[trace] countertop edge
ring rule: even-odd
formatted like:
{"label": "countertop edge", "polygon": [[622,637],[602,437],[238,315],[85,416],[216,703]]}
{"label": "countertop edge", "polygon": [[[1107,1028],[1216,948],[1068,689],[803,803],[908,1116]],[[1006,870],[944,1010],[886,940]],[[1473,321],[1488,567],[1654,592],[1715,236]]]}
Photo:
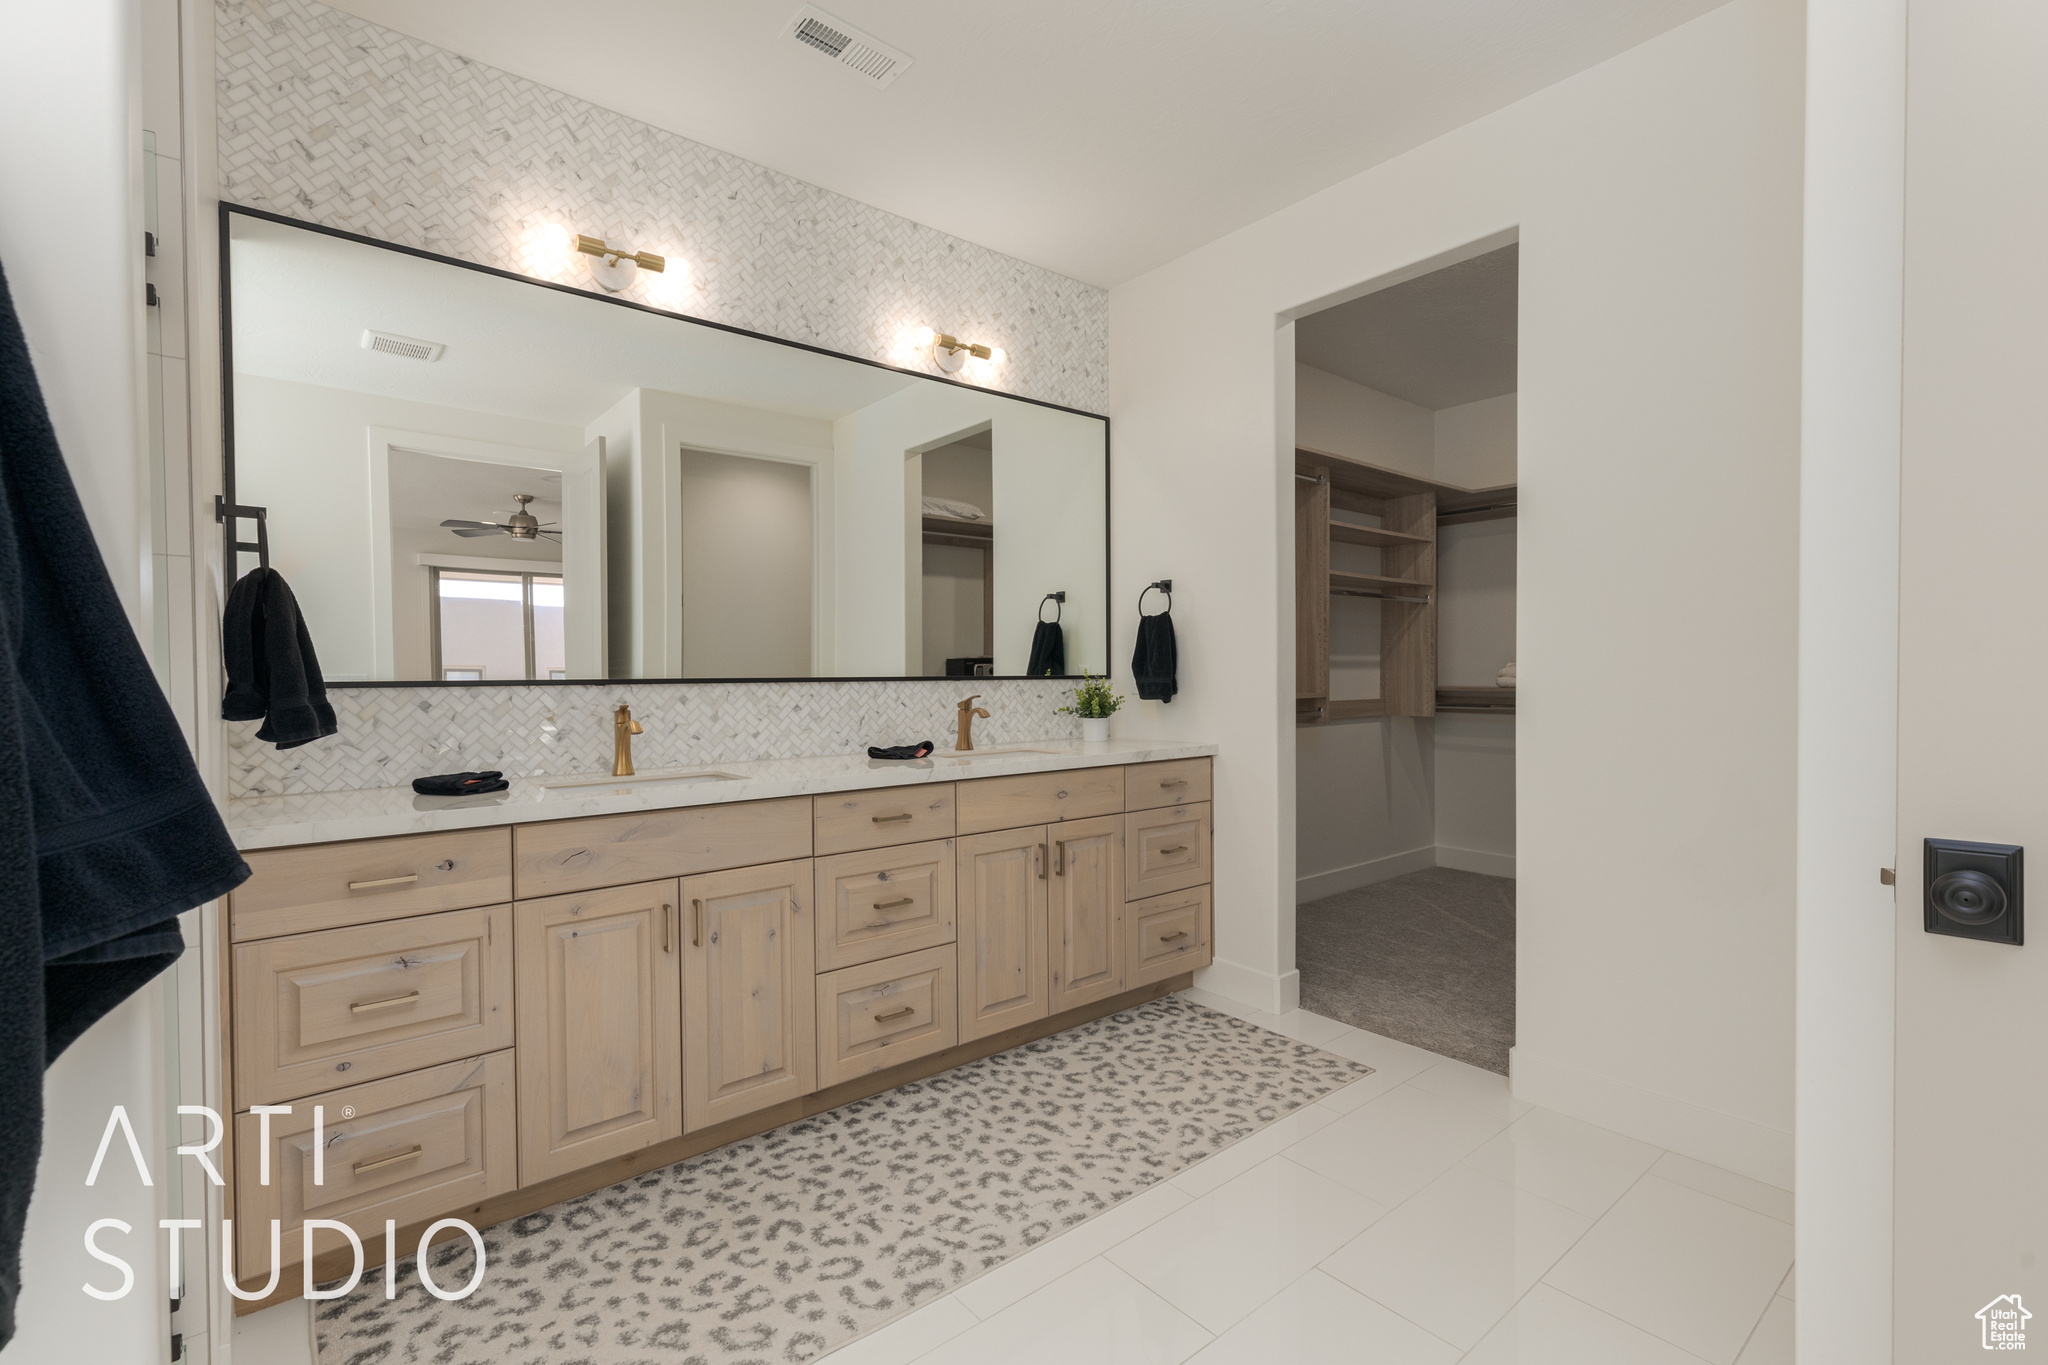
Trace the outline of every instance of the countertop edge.
{"label": "countertop edge", "polygon": [[[710,763],[637,775],[643,780],[702,772],[734,773],[738,778],[692,786],[575,796],[550,793],[544,784],[599,778],[601,774],[517,778],[506,793],[422,808],[409,786],[268,796],[226,802],[223,814],[237,849],[247,851],[783,798],[1214,756],[1217,744],[1162,740],[1113,740],[1095,743],[1054,739],[987,750],[979,761],[922,760],[933,766],[879,764],[860,755],[834,755],[740,763]],[[1015,752],[1026,747],[1054,752]]]}

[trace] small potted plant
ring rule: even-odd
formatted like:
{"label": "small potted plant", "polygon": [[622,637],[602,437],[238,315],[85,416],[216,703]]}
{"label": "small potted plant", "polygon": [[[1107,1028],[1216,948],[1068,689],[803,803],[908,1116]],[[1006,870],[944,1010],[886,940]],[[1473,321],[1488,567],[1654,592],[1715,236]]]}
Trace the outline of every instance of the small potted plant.
{"label": "small potted plant", "polygon": [[1123,696],[1112,691],[1105,679],[1084,673],[1082,683],[1072,690],[1073,704],[1057,708],[1059,713],[1076,715],[1080,720],[1083,740],[1089,742],[1106,741],[1109,737],[1109,718],[1124,702]]}

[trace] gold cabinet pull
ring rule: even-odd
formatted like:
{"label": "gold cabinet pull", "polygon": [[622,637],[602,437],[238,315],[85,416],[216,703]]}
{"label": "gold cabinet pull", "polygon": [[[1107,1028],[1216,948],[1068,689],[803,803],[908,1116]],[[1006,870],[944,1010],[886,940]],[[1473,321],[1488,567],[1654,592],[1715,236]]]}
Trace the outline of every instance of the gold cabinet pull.
{"label": "gold cabinet pull", "polygon": [[371,1001],[351,1003],[350,1008],[352,1013],[360,1014],[405,1005],[417,1001],[421,998],[421,991],[415,990],[405,994]]}
{"label": "gold cabinet pull", "polygon": [[1042,880],[1047,878],[1046,862],[1047,858],[1047,846],[1044,842],[1037,845],[1037,877]]}
{"label": "gold cabinet pull", "polygon": [[355,1163],[352,1169],[354,1174],[359,1176],[368,1172],[392,1166],[422,1156],[423,1148],[419,1145],[415,1145],[409,1149],[386,1157]]}
{"label": "gold cabinet pull", "polygon": [[1188,937],[1188,931],[1178,931],[1171,934],[1161,935],[1159,941],[1163,943],[1171,942]]}
{"label": "gold cabinet pull", "polygon": [[1179,845],[1171,847],[1160,849],[1161,856],[1167,856],[1180,853],[1187,851],[1188,846],[1184,845]]}
{"label": "gold cabinet pull", "polygon": [[1171,788],[1187,786],[1189,784],[1187,779],[1173,779],[1169,780],[1162,780],[1160,783],[1161,788]]}
{"label": "gold cabinet pull", "polygon": [[885,816],[877,816],[871,817],[871,822],[878,824],[908,821],[913,819],[913,814],[907,812]]}
{"label": "gold cabinet pull", "polygon": [[380,889],[412,884],[418,880],[418,874],[409,874],[402,876],[348,883],[348,889],[354,891]]}
{"label": "gold cabinet pull", "polygon": [[917,1012],[915,1008],[907,1006],[891,1012],[873,1016],[874,1022],[884,1023],[911,1016]]}
{"label": "gold cabinet pull", "polygon": [[872,907],[876,912],[913,904],[915,898],[906,896],[892,901],[876,903]]}
{"label": "gold cabinet pull", "polygon": [[702,947],[703,913],[703,900],[693,898],[693,932],[692,947]]}
{"label": "gold cabinet pull", "polygon": [[672,952],[671,937],[671,924],[673,908],[672,904],[664,903],[662,907],[662,923],[663,949],[664,953]]}
{"label": "gold cabinet pull", "polygon": [[1054,875],[1064,876],[1064,869],[1066,840],[1060,840],[1055,842],[1055,854]]}

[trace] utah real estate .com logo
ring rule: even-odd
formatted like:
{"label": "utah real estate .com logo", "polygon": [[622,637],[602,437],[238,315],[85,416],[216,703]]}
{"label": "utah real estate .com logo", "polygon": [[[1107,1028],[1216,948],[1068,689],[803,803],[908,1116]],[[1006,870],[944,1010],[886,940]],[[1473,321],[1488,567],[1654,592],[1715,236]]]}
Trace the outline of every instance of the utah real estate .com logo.
{"label": "utah real estate .com logo", "polygon": [[1985,1350],[2022,1351],[2026,1349],[2025,1324],[2033,1315],[2023,1307],[2019,1294],[2008,1294],[1995,1299],[1975,1314],[1982,1326],[1982,1345]]}

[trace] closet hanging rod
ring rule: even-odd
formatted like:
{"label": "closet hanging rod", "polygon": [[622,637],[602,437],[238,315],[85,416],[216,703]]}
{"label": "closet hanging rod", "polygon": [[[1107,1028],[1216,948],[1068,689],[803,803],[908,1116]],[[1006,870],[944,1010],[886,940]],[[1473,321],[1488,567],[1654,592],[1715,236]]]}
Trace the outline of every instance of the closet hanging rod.
{"label": "closet hanging rod", "polygon": [[1328,475],[1312,475],[1296,472],[1295,477],[1298,481],[1304,481],[1322,485],[1328,481]]}

